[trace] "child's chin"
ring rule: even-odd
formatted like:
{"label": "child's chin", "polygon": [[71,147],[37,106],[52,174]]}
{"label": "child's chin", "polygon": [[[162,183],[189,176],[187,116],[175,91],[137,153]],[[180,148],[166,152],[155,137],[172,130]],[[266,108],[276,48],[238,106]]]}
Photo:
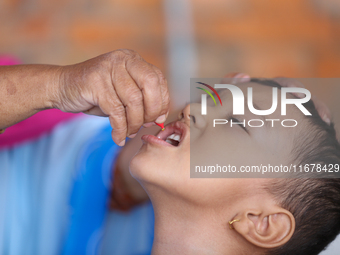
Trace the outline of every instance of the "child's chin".
{"label": "child's chin", "polygon": [[143,150],[143,146],[140,151],[134,156],[130,162],[130,166],[129,167],[131,175],[137,180],[140,181],[149,181],[148,179],[153,175],[152,171],[153,167],[149,165],[151,161],[152,163],[152,159],[150,158],[150,154]]}
{"label": "child's chin", "polygon": [[142,156],[140,150],[131,160],[130,162],[129,169],[130,172],[133,177],[138,180],[140,179],[140,177],[142,170],[141,163],[142,165],[143,159],[141,156]]}

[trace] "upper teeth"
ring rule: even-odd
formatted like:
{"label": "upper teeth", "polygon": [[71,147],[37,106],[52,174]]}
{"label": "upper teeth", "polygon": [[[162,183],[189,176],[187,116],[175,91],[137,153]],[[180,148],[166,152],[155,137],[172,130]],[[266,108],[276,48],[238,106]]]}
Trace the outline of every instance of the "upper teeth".
{"label": "upper teeth", "polygon": [[170,139],[175,140],[179,142],[181,137],[181,136],[177,134],[173,134],[167,137],[167,139]]}

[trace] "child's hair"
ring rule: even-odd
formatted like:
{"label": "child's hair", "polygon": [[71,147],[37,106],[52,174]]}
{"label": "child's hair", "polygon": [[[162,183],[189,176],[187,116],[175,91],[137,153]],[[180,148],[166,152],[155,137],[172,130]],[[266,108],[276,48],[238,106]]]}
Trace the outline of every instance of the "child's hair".
{"label": "child's hair", "polygon": [[[264,188],[270,192],[282,207],[288,210],[294,215],[296,223],[295,232],[289,241],[285,244],[277,248],[269,250],[268,255],[310,255],[319,254],[331,242],[336,238],[340,231],[340,178],[333,178],[340,176],[340,171],[327,178],[306,178],[280,179],[275,179]],[[321,164],[322,167],[326,166],[329,169],[331,165],[339,167],[340,163],[340,146],[337,140],[333,122],[330,126],[320,118],[313,102],[309,101],[303,105],[311,112],[312,116],[306,116],[306,129],[299,134],[299,138],[295,142],[294,149],[292,153],[293,158],[292,162],[297,165],[314,164]],[[266,85],[280,88],[281,86],[273,80],[264,80],[252,79],[251,81]]]}

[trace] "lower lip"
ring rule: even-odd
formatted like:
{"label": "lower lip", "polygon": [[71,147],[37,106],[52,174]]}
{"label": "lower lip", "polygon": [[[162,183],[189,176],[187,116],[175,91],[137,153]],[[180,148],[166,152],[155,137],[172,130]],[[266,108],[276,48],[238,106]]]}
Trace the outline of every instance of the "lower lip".
{"label": "lower lip", "polygon": [[157,137],[153,135],[143,135],[141,138],[143,142],[152,144],[164,146],[174,147],[176,147],[172,145],[161,139],[160,139]]}

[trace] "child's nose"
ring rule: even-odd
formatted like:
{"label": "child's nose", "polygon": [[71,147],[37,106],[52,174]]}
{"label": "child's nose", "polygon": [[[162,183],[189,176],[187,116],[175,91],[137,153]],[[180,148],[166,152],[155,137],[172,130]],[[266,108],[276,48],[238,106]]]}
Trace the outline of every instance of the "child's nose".
{"label": "child's nose", "polygon": [[204,127],[206,123],[205,119],[201,114],[201,105],[196,103],[192,103],[185,106],[185,108],[179,113],[178,118],[180,120],[184,120],[189,126],[191,122],[196,126],[200,128]]}
{"label": "child's nose", "polygon": [[185,121],[189,120],[190,122],[190,104],[187,104],[180,112],[178,116],[178,120],[182,120],[184,119]]}

